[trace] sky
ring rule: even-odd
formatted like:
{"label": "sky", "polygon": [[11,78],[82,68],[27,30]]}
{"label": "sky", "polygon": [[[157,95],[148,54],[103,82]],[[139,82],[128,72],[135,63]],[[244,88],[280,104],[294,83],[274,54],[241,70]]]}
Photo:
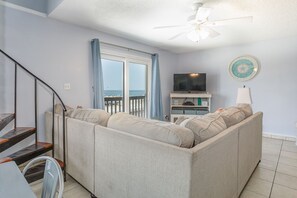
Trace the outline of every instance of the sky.
{"label": "sky", "polygon": [[[123,68],[124,63],[120,61],[116,61],[112,60],[102,59],[103,74],[104,84],[104,90],[122,90],[123,88]],[[129,82],[130,90],[145,90],[146,86],[146,66],[141,64],[129,63]]]}

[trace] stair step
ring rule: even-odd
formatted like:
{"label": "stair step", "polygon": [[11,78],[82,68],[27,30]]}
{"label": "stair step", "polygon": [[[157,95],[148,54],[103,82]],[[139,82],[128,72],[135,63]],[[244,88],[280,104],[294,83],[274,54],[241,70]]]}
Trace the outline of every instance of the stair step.
{"label": "stair step", "polygon": [[18,165],[23,163],[38,156],[51,150],[52,150],[53,146],[51,143],[41,142],[37,142],[37,144],[34,144],[20,150],[4,158],[0,159],[0,164],[5,162],[12,161],[16,161],[14,162]]}
{"label": "stair step", "polygon": [[19,127],[17,128],[12,130],[7,133],[1,137],[0,138],[0,152],[1,152],[9,148],[17,143],[30,136],[36,132],[36,128],[26,127]]}
{"label": "stair step", "polygon": [[[44,175],[45,163],[46,162],[41,163],[32,167],[26,171],[25,177],[28,183],[31,183],[38,180],[43,178]],[[57,159],[56,159],[60,166],[63,171],[64,169],[64,163],[61,161]]]}
{"label": "stair step", "polygon": [[5,114],[0,114],[0,131],[6,126],[15,118],[15,114],[13,113],[3,113]]}

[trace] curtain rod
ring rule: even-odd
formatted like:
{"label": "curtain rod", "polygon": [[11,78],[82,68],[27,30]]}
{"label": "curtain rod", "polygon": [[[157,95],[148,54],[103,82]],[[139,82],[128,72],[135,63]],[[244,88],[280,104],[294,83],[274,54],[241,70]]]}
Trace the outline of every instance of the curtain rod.
{"label": "curtain rod", "polygon": [[108,45],[121,48],[127,49],[129,51],[133,51],[146,54],[150,55],[154,55],[151,53],[147,52],[131,48],[125,47],[120,45],[112,44],[113,43],[99,42],[102,44]]}

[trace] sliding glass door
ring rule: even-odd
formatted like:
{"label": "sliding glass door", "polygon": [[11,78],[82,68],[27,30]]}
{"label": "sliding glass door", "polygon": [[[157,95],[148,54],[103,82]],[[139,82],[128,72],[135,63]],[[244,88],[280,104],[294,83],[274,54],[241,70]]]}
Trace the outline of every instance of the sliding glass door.
{"label": "sliding glass door", "polygon": [[129,62],[128,66],[129,68],[129,113],[140,117],[145,117],[147,110],[147,65],[138,63]]}
{"label": "sliding glass door", "polygon": [[147,117],[148,113],[149,105],[148,94],[149,96],[149,81],[148,81],[150,74],[150,62],[148,61],[138,60],[120,57],[105,55],[102,60],[103,74],[104,83],[105,103],[105,110],[110,113],[113,114],[117,112],[126,112],[136,116],[143,117]]}
{"label": "sliding glass door", "polygon": [[104,85],[104,89],[105,109],[106,111],[111,113],[112,114],[118,112],[123,112],[124,110],[124,80],[124,62],[119,60],[103,59],[102,60]]}

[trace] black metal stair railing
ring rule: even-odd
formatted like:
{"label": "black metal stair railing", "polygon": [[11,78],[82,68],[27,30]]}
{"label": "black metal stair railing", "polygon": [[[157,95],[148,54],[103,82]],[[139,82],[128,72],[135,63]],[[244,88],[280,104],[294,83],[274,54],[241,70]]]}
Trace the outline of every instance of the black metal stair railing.
{"label": "black metal stair railing", "polygon": [[53,96],[52,103],[52,109],[53,107],[52,114],[52,143],[53,145],[52,154],[54,158],[54,142],[55,136],[54,138],[55,121],[54,123],[55,109],[54,107],[55,103],[55,98],[58,98],[62,106],[63,110],[63,140],[63,152],[64,172],[64,179],[66,179],[66,164],[65,143],[65,117],[66,107],[64,103],[60,97],[54,89],[49,85],[41,79],[35,75],[27,69],[21,64],[6,53],[1,49],[0,48],[0,52],[6,57],[11,60],[14,64],[15,69],[14,70],[14,112],[15,116],[14,123],[14,128],[16,128],[17,124],[17,79],[18,75],[17,74],[18,68],[20,68],[28,74],[34,78],[34,106],[35,110],[34,110],[36,134],[35,132],[35,143],[37,143],[38,139],[38,132],[37,128],[38,124],[37,113],[37,87],[38,83],[40,83],[47,87],[47,88],[51,90]]}

